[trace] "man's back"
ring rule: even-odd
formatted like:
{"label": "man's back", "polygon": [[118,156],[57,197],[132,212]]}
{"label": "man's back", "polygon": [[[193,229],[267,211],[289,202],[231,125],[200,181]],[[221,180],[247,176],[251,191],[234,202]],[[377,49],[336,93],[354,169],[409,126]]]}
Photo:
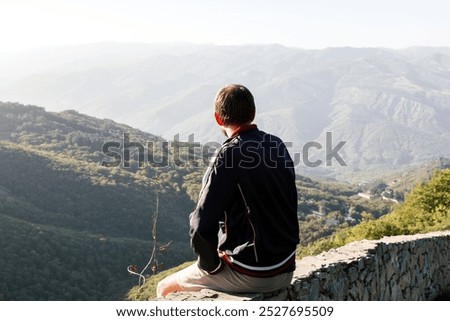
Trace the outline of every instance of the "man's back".
{"label": "man's back", "polygon": [[[297,195],[293,163],[285,146],[279,138],[265,133],[253,126],[226,141],[219,152],[215,161],[207,173],[207,179],[196,210],[191,216],[191,225],[195,227],[191,231],[193,249],[202,252],[202,247],[214,246],[215,234],[195,239],[195,233],[201,233],[204,225],[208,231],[215,222],[220,222],[222,237],[218,244],[219,250],[223,251],[232,266],[245,268],[241,272],[263,276],[271,272],[287,258],[293,258],[299,236],[297,214]],[[290,266],[285,266],[285,271],[293,270],[293,259]],[[209,238],[208,243],[204,242],[204,238]],[[215,257],[216,253],[212,251],[211,255]]]}

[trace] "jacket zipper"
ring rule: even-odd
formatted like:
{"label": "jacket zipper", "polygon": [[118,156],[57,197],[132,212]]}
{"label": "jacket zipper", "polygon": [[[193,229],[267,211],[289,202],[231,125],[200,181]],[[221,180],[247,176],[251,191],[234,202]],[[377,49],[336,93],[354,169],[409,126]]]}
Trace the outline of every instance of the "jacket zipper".
{"label": "jacket zipper", "polygon": [[259,261],[258,258],[256,247],[256,232],[253,224],[250,217],[250,209],[247,203],[245,198],[241,187],[239,183],[237,183],[239,190],[245,205],[246,209],[247,218],[249,222],[253,232],[253,246],[256,263],[257,262]]}

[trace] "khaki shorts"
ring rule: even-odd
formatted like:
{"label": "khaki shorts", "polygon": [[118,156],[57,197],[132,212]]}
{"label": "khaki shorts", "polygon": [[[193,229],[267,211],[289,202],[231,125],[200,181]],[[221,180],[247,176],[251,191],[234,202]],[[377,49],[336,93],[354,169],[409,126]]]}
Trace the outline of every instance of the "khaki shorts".
{"label": "khaki shorts", "polygon": [[280,274],[273,277],[265,278],[261,278],[244,275],[233,270],[227,265],[217,274],[211,275],[199,268],[197,262],[169,277],[174,277],[182,291],[199,291],[205,288],[226,292],[244,293],[255,292],[270,292],[285,288],[290,286],[293,275],[293,272]]}

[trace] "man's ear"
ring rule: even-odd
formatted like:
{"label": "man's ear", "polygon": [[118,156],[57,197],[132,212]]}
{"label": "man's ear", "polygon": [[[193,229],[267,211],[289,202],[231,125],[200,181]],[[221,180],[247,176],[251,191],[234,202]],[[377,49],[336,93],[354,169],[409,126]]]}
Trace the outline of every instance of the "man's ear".
{"label": "man's ear", "polygon": [[223,122],[219,115],[215,112],[214,111],[214,116],[216,121],[219,126],[223,126]]}

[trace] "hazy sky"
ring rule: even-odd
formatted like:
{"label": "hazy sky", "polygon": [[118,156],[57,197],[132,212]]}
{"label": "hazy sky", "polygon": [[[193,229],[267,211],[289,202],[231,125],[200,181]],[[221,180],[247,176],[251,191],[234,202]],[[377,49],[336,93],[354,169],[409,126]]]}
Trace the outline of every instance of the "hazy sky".
{"label": "hazy sky", "polygon": [[450,0],[428,0],[424,1],[406,0],[249,0],[54,0],[0,0],[0,51],[6,51],[43,46],[87,43],[103,41],[148,42],[182,41],[198,43],[231,44],[256,43],[275,43],[308,49],[340,46],[401,48],[415,45],[438,46],[450,46]]}

